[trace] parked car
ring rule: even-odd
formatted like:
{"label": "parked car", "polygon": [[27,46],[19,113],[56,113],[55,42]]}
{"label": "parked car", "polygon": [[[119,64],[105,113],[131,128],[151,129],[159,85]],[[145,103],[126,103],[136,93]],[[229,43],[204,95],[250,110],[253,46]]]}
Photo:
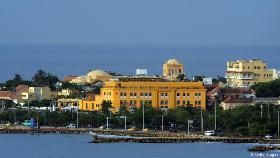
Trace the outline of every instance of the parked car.
{"label": "parked car", "polygon": [[128,128],[128,131],[135,131],[136,129],[136,127],[132,127]]}
{"label": "parked car", "polygon": [[76,128],[76,125],[72,123],[71,122],[68,126],[67,124],[67,128]]}
{"label": "parked car", "polygon": [[210,131],[205,131],[204,135],[207,136],[216,136],[218,134],[213,130],[208,130]]}
{"label": "parked car", "polygon": [[265,135],[264,137],[268,139],[272,139],[273,137],[273,135],[269,134]]}

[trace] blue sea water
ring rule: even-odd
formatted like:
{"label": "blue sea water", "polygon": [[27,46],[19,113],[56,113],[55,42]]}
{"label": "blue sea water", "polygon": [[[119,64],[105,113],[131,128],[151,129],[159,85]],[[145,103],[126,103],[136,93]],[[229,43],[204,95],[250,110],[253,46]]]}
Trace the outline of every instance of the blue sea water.
{"label": "blue sea water", "polygon": [[43,69],[56,75],[62,78],[67,75],[71,74],[76,75],[81,75],[86,74],[89,70],[100,69],[121,73],[127,75],[135,74],[135,69],[140,68],[147,68],[150,75],[162,74],[162,64],[170,58],[176,58],[184,64],[186,73],[188,77],[197,74],[204,74],[210,77],[216,77],[217,75],[224,76],[226,65],[226,61],[240,59],[252,59],[257,58],[265,60],[270,68],[280,68],[280,46],[195,46],[171,45],[0,45],[0,82],[2,82],[13,77],[15,73],[19,73],[26,79],[30,79],[38,69]]}
{"label": "blue sea water", "polygon": [[[250,153],[247,149],[257,144],[234,144],[212,143],[189,143],[167,144],[152,144],[130,143],[114,143],[94,144],[88,143],[92,138],[88,135],[59,135],[55,134],[43,135],[13,134],[9,135],[0,135],[0,157],[3,158],[88,158],[92,157],[97,158],[156,158],[154,157],[163,158],[257,158],[257,153]],[[263,158],[272,157],[266,154],[273,154],[277,157],[279,157],[279,152],[265,152]]]}

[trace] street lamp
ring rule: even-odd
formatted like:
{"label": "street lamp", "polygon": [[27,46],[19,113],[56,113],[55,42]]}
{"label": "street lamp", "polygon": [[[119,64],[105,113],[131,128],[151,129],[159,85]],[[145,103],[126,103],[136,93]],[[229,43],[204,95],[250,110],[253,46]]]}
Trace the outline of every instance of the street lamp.
{"label": "street lamp", "polygon": [[262,104],[260,105],[261,111],[261,119],[263,116],[263,105]]}
{"label": "street lamp", "polygon": [[200,110],[201,118],[201,131],[203,134],[204,131],[203,120],[202,107],[203,106],[200,106]]}
{"label": "street lamp", "polygon": [[279,111],[277,111],[277,116],[278,116],[277,120],[278,124],[278,129],[277,134],[279,139]]}
{"label": "street lamp", "polygon": [[144,107],[144,102],[142,100],[143,113],[143,130],[144,132],[145,124],[144,119],[145,117],[144,110],[145,112]]}
{"label": "street lamp", "polygon": [[28,111],[30,111],[30,97],[32,97],[32,95],[28,93]]}
{"label": "street lamp", "polygon": [[164,117],[162,113],[161,117],[162,119],[161,123],[162,123],[161,129],[163,132],[164,128],[164,122],[163,117]]}
{"label": "street lamp", "polygon": [[217,111],[216,107],[217,105],[217,101],[215,101],[215,130],[217,130],[217,119],[216,115]]}

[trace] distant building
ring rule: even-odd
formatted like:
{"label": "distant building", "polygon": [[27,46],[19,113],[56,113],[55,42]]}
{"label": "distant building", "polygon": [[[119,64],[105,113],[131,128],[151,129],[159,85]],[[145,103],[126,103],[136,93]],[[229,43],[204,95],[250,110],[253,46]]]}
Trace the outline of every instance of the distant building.
{"label": "distant building", "polygon": [[163,65],[163,76],[169,79],[176,80],[177,76],[180,74],[184,74],[184,68],[183,64],[176,59],[170,59],[165,63]]}
{"label": "distant building", "polygon": [[81,84],[86,84],[90,83],[91,84],[95,82],[96,81],[107,81],[113,77],[108,73],[102,70],[93,70],[95,71],[91,71],[87,74],[82,76],[79,76],[71,80],[70,83]]}
{"label": "distant building", "polygon": [[69,75],[65,77],[64,76],[63,82],[69,82],[74,79],[78,77],[78,76],[73,75]]}
{"label": "distant building", "polygon": [[49,100],[53,98],[57,97],[57,92],[53,91],[48,87],[29,87],[26,85],[20,85],[16,87],[15,91],[0,91],[0,99],[7,100],[14,100],[12,101],[19,104],[23,104],[28,102],[29,101],[34,101]]}
{"label": "distant building", "polygon": [[204,85],[212,85],[213,84],[212,79],[213,78],[203,78],[203,81]]}
{"label": "distant building", "polygon": [[269,69],[267,68],[267,64],[261,60],[254,59],[252,60],[240,60],[227,62],[227,67],[226,76],[227,82],[230,87],[247,87],[263,82],[268,82],[278,78],[278,77],[277,73],[275,69]]}
{"label": "distant building", "polygon": [[74,110],[75,112],[78,108],[79,104],[79,99],[77,98],[73,99],[75,98],[61,98],[57,100],[57,103],[58,109],[62,110],[66,110],[67,112],[67,110],[72,111]]}
{"label": "distant building", "polygon": [[80,104],[81,110],[90,110],[92,109],[97,110],[101,110],[101,104],[103,100],[111,101],[113,106],[113,111],[118,111],[120,106],[125,106],[129,109],[142,106],[143,104],[151,106],[155,108],[159,108],[165,110],[184,106],[201,107],[204,109],[206,108],[206,90],[202,82],[182,82],[170,81],[166,79],[158,77],[120,77],[120,78],[108,81],[105,82],[103,88],[101,88],[99,95],[95,95],[94,101],[84,100],[82,106]]}
{"label": "distant building", "polygon": [[230,98],[237,98],[235,99],[242,98],[250,98],[255,97],[252,93],[249,87],[240,87],[238,88],[221,88],[218,94],[219,97],[217,98],[220,100],[224,100]]}
{"label": "distant building", "polygon": [[136,69],[136,76],[148,76],[147,69]]}
{"label": "distant building", "polygon": [[237,107],[244,106],[249,106],[253,105],[253,103],[252,99],[244,98],[229,98],[221,102],[221,105],[224,110],[232,109]]}

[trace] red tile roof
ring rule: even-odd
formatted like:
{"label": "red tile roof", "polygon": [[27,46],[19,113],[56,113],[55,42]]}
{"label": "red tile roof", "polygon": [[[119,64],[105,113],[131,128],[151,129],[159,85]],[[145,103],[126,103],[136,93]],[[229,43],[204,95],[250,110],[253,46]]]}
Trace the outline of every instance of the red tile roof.
{"label": "red tile roof", "polygon": [[252,99],[244,98],[229,98],[225,100],[224,99],[223,103],[252,103],[253,102]]}
{"label": "red tile roof", "polygon": [[0,91],[0,99],[13,99],[14,93],[10,91]]}

